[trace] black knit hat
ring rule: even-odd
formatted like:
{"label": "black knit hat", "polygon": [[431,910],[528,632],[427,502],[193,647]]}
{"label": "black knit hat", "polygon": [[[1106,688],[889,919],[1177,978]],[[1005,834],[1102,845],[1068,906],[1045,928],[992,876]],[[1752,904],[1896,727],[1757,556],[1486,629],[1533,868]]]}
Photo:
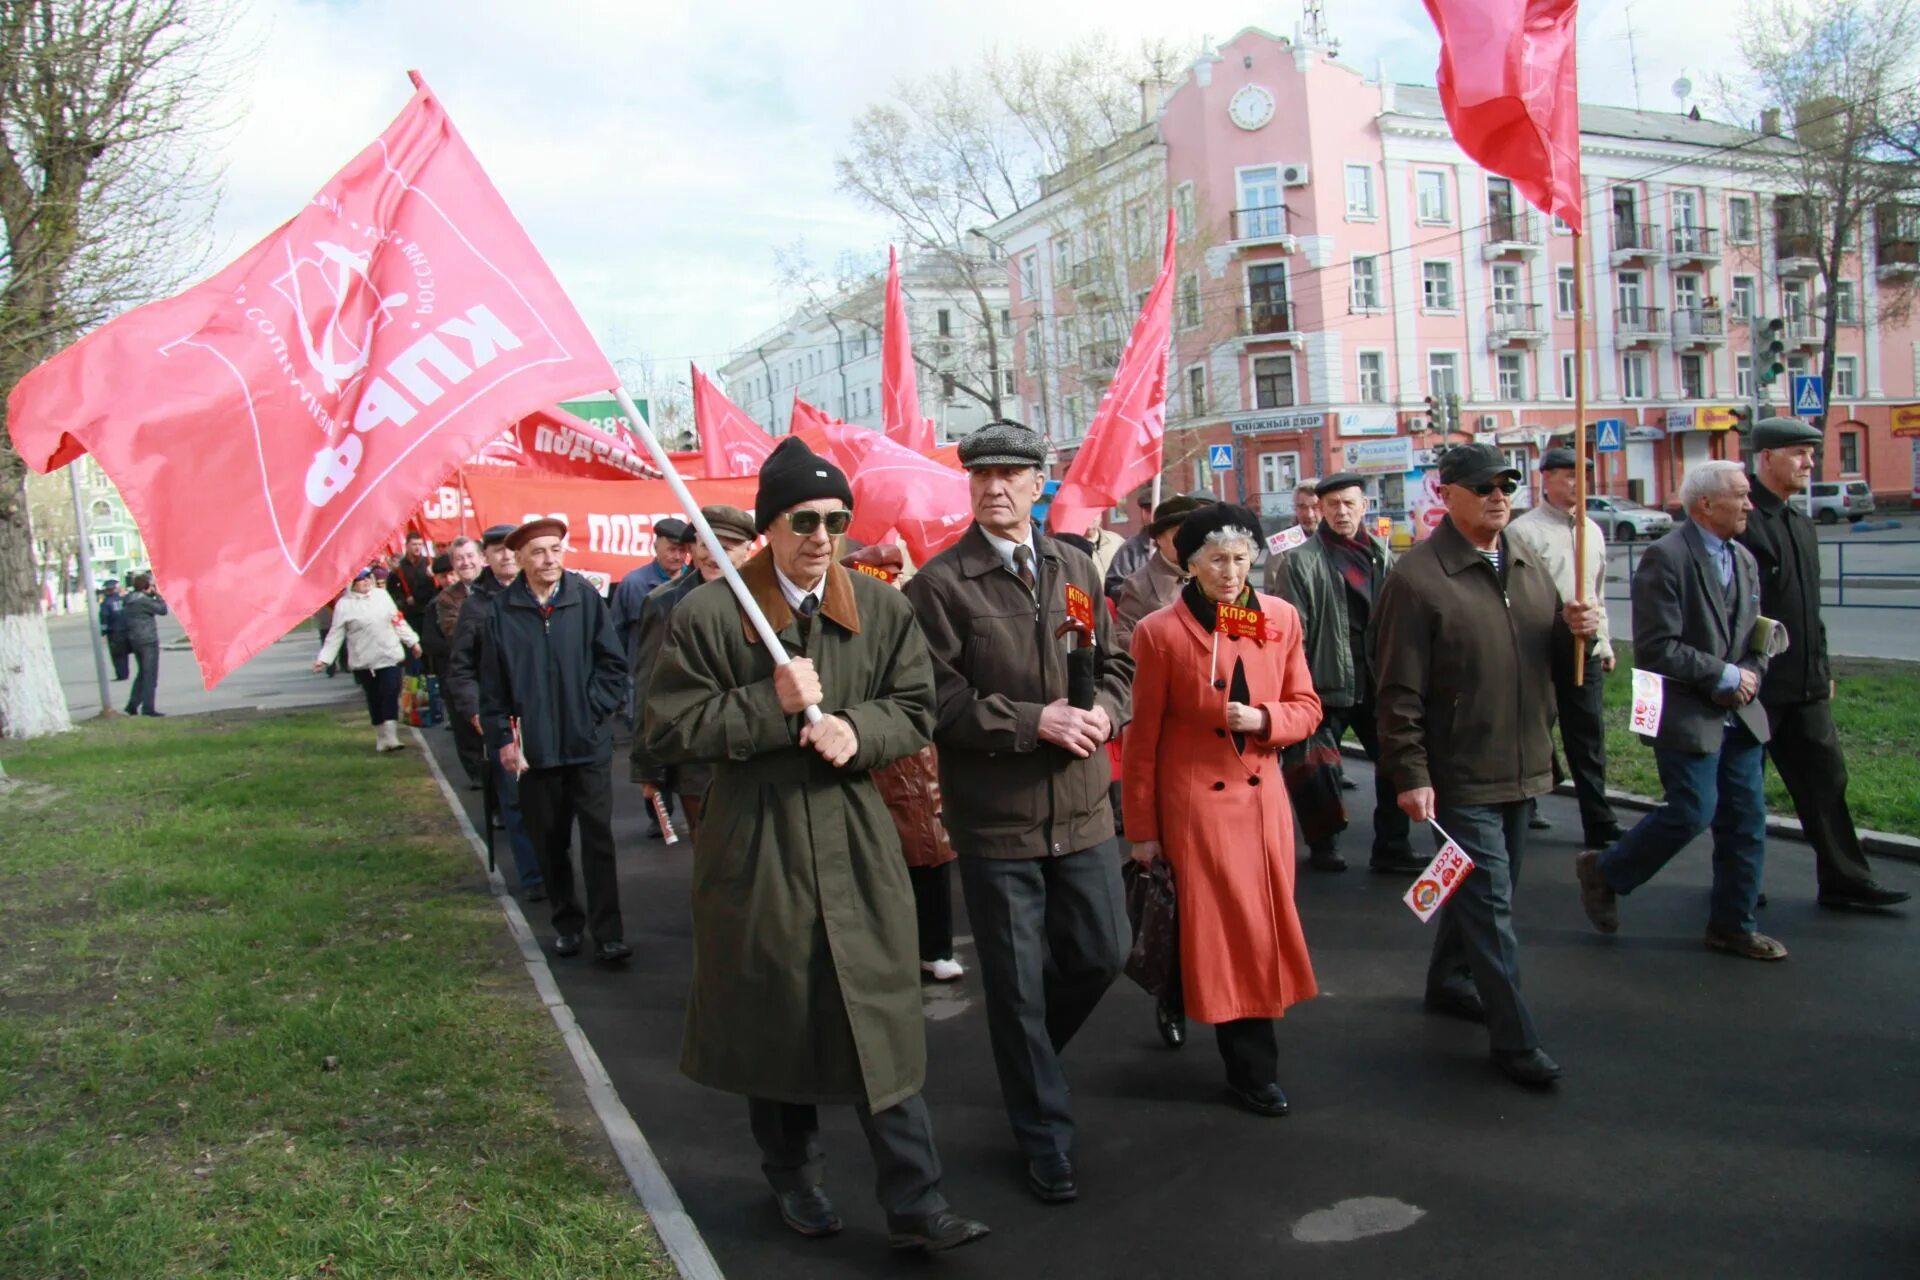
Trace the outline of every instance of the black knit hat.
{"label": "black knit hat", "polygon": [[1182,568],[1186,568],[1191,557],[1199,551],[1210,534],[1228,528],[1237,528],[1245,531],[1256,550],[1261,540],[1261,524],[1258,517],[1242,505],[1215,503],[1203,507],[1189,515],[1180,525],[1175,535],[1175,551]]}
{"label": "black knit hat", "polygon": [[776,517],[793,506],[817,499],[838,497],[851,509],[854,497],[845,474],[831,462],[817,455],[799,437],[789,436],[782,440],[761,466],[755,502],[755,529],[763,533]]}

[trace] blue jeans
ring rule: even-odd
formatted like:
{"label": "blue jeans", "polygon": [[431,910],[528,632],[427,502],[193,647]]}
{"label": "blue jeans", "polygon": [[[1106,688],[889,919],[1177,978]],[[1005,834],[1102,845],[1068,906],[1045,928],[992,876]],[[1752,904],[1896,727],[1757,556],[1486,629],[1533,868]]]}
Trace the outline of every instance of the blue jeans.
{"label": "blue jeans", "polygon": [[518,779],[501,765],[496,755],[489,751],[494,787],[495,801],[511,851],[521,888],[525,890],[544,885],[544,879],[532,840],[526,828],[520,807]]}
{"label": "blue jeans", "polygon": [[[1476,864],[1440,910],[1427,980],[1429,994],[1477,991],[1486,1009],[1491,1046],[1495,1051],[1522,1052],[1539,1046],[1538,1035],[1522,997],[1517,937],[1512,923],[1512,901],[1519,874],[1531,805],[1526,800],[1494,805],[1449,805],[1442,798],[1436,805],[1436,820],[1466,851]],[[1445,842],[1435,833],[1436,850]]]}
{"label": "blue jeans", "polygon": [[1761,885],[1765,842],[1763,783],[1764,747],[1737,719],[1726,727],[1720,751],[1702,754],[1655,747],[1655,756],[1665,794],[1662,806],[1645,817],[1599,858],[1600,878],[1618,894],[1627,894],[1652,877],[1689,842],[1711,826],[1713,836],[1713,883],[1710,900],[1709,928],[1725,933],[1752,933],[1755,929],[1754,910]]}

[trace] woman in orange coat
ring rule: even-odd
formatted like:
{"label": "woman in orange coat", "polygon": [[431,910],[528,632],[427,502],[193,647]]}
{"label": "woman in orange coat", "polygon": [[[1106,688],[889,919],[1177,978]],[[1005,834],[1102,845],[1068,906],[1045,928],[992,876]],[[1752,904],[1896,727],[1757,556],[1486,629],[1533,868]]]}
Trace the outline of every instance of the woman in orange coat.
{"label": "woman in orange coat", "polygon": [[[1292,605],[1248,587],[1259,522],[1246,508],[1223,504],[1194,513],[1182,527],[1175,548],[1193,577],[1174,603],[1146,617],[1134,634],[1133,714],[1125,742],[1124,799],[1133,859],[1147,865],[1162,856],[1171,864],[1177,894],[1184,1014],[1214,1025],[1233,1098],[1257,1115],[1285,1115],[1289,1104],[1277,1080],[1278,1050],[1274,1019],[1318,992],[1294,901],[1293,815],[1281,774],[1279,750],[1310,735],[1323,715],[1304,656],[1301,623]],[[1180,1025],[1181,1009],[1162,1009],[1162,1023]],[[1221,606],[1236,606],[1218,631]]]}

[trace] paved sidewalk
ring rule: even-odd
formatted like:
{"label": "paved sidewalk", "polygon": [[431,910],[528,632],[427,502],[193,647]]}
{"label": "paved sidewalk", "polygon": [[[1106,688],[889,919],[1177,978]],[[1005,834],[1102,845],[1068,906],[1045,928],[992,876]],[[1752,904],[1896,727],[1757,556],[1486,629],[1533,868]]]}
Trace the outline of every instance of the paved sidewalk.
{"label": "paved sidewalk", "polygon": [[[301,627],[255,656],[212,690],[204,689],[201,672],[177,618],[170,615],[157,620],[162,647],[155,708],[168,715],[243,708],[276,709],[357,700],[363,695],[349,673],[332,678],[312,673],[310,667],[319,647],[319,637],[311,627]],[[49,624],[56,664],[72,717],[77,721],[100,714],[98,686],[85,617],[68,615],[51,618]],[[132,682],[114,682],[108,658],[109,693],[116,711],[124,707]]]}

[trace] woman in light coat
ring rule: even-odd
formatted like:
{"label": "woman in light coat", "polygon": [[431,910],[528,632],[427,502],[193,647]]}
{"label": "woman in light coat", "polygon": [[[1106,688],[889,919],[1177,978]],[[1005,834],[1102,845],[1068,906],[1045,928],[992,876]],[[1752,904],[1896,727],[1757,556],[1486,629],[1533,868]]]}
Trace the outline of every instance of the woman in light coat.
{"label": "woman in light coat", "polygon": [[331,624],[312,670],[324,671],[345,644],[348,662],[366,697],[370,718],[376,730],[376,751],[386,752],[404,749],[396,730],[402,665],[409,653],[416,658],[422,653],[418,636],[406,622],[387,592],[376,589],[376,576],[385,576],[381,570],[366,567],[356,574],[350,586],[334,606]]}
{"label": "woman in light coat", "polygon": [[1172,866],[1178,909],[1183,1008],[1162,1007],[1162,1024],[1183,1025],[1184,1015],[1214,1025],[1233,1099],[1256,1115],[1285,1115],[1289,1104],[1279,1084],[1275,1019],[1318,991],[1294,900],[1293,816],[1281,773],[1280,750],[1309,736],[1322,718],[1303,651],[1301,623],[1292,605],[1248,586],[1260,525],[1246,508],[1222,504],[1195,512],[1182,524],[1175,546],[1183,567],[1194,575],[1174,602],[1143,619],[1133,636],[1134,714],[1126,733],[1123,768],[1124,802],[1133,859],[1148,865],[1163,856]]}

